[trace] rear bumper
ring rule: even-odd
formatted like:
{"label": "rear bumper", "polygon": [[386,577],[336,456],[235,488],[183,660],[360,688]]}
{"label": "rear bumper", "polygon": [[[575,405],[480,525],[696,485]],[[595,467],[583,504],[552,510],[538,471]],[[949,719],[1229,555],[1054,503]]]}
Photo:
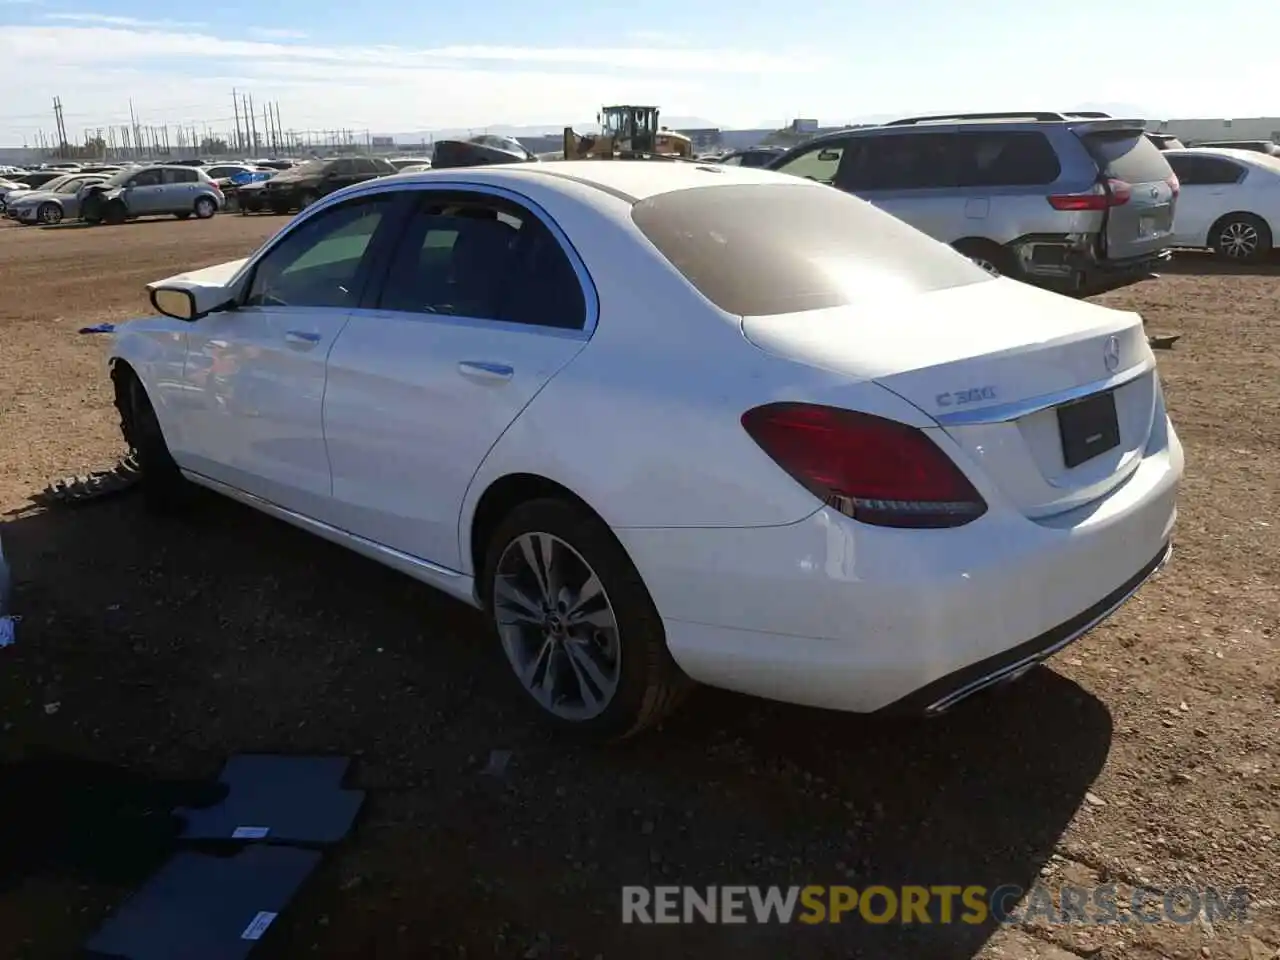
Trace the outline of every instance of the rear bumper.
{"label": "rear bumper", "polygon": [[1171,427],[1125,481],[1103,498],[1059,516],[1036,521],[993,499],[987,516],[964,527],[928,532],[865,527],[824,506],[808,519],[784,527],[728,529],[620,529],[616,531],[648,587],[664,623],[672,656],[689,677],[709,685],[790,703],[858,712],[938,712],[988,685],[1012,677],[1077,638],[1120,606],[1165,561],[1176,518],[1176,497],[1184,463],[1181,447]]}
{"label": "rear bumper", "polygon": [[1168,562],[1174,551],[1170,542],[1134,576],[1096,604],[1067,621],[1025,643],[954,672],[877,711],[886,715],[935,715],[986,689],[1014,680],[1081,637],[1116,611]]}

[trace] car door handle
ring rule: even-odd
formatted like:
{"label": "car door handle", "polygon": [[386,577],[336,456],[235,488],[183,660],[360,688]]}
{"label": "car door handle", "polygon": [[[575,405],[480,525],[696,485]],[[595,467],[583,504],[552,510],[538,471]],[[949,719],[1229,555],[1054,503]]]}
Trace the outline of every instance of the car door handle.
{"label": "car door handle", "polygon": [[319,342],[322,336],[319,333],[308,331],[289,330],[284,334],[284,338],[287,343],[303,346],[311,346]]}
{"label": "car door handle", "polygon": [[476,379],[492,381],[508,381],[513,375],[514,371],[512,367],[504,364],[481,361],[461,361],[458,365],[459,372],[465,376]]}

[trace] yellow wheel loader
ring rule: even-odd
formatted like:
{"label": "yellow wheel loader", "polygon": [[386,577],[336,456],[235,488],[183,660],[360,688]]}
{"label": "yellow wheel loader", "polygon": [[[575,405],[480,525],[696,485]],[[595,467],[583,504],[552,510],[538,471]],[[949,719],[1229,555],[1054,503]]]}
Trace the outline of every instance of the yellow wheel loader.
{"label": "yellow wheel loader", "polygon": [[693,159],[692,142],[688,137],[659,125],[659,108],[652,106],[617,105],[603,107],[597,118],[602,133],[591,135],[579,135],[570,126],[564,129],[563,155],[565,159]]}

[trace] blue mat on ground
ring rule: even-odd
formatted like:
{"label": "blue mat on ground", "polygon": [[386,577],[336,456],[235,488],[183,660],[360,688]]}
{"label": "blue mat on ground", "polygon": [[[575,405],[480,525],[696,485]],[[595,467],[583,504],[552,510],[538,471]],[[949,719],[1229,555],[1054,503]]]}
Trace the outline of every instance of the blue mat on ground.
{"label": "blue mat on ground", "polygon": [[91,956],[143,960],[244,960],[322,858],[318,851],[253,843],[232,857],[220,857],[180,851],[111,917],[85,947]]}
{"label": "blue mat on ground", "polygon": [[223,801],[204,808],[177,808],[172,812],[186,822],[180,840],[262,840],[292,843],[329,844],[342,840],[351,828],[365,797],[364,790],[344,790],[340,785],[351,761],[342,757],[302,757],[246,754],[230,757],[218,780],[229,789]]}

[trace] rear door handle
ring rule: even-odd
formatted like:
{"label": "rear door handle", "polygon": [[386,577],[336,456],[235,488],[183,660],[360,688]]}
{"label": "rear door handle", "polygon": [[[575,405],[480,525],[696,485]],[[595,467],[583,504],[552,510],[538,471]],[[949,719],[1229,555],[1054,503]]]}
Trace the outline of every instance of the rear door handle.
{"label": "rear door handle", "polygon": [[514,370],[510,365],[481,361],[461,361],[458,365],[458,370],[463,375],[474,379],[492,381],[507,381],[513,376]]}
{"label": "rear door handle", "polygon": [[284,334],[285,341],[290,344],[302,346],[312,346],[320,341],[321,336],[318,332],[290,330]]}

